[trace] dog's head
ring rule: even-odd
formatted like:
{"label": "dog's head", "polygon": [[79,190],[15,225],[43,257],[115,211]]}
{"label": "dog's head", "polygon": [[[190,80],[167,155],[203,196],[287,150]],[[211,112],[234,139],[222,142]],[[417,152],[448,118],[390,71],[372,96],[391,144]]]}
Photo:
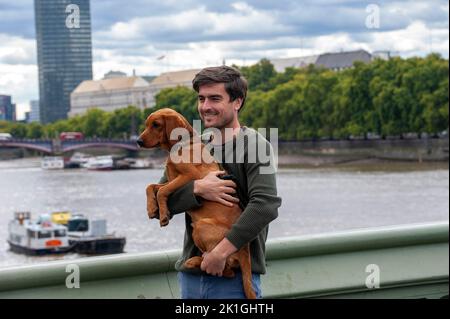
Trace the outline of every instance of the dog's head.
{"label": "dog's head", "polygon": [[[153,148],[158,147],[170,151],[173,145],[180,141],[184,131],[186,135],[188,132],[191,137],[193,134],[193,128],[183,116],[177,112],[169,108],[163,108],[149,115],[145,122],[145,129],[141,134],[137,142],[140,147],[147,148]],[[175,132],[178,138],[179,139],[170,139],[172,131],[177,128],[181,129]]]}

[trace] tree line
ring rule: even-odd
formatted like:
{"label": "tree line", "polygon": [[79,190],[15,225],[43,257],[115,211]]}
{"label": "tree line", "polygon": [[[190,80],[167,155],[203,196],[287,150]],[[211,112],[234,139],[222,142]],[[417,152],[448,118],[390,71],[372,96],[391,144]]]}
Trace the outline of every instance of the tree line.
{"label": "tree line", "polygon": [[[337,72],[312,66],[305,68],[288,68],[282,73],[276,72],[270,61],[264,59],[254,65],[239,68],[249,82],[249,94],[240,115],[241,124],[256,128],[277,128],[281,139],[290,140],[317,139],[321,138],[338,139],[354,136],[365,137],[376,135],[383,137],[392,135],[401,136],[410,133],[421,133],[436,134],[448,129],[449,97],[449,62],[436,53],[423,58],[416,57],[405,59],[397,57],[387,60],[377,59],[370,63],[356,62],[352,68]],[[29,124],[5,122],[0,122],[0,132],[10,132],[14,137],[41,138],[51,138],[64,131],[81,131],[88,137],[121,138],[136,134],[143,130],[146,117],[155,110],[169,106],[181,113],[191,122],[199,117],[197,111],[197,95],[191,88],[180,87],[164,89],[157,94],[155,108],[141,110],[132,106],[112,112],[107,112],[93,108],[83,115],[45,125],[34,123]]]}

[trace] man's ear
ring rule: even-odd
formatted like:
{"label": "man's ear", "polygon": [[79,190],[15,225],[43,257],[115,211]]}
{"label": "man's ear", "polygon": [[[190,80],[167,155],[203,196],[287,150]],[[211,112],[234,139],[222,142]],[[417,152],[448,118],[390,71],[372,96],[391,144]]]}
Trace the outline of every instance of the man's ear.
{"label": "man's ear", "polygon": [[243,99],[242,98],[238,98],[233,102],[235,102],[235,106],[234,106],[236,111],[239,111],[242,106]]}
{"label": "man's ear", "polygon": [[[178,128],[182,128],[186,129],[191,137],[193,134],[193,129],[191,125],[182,117],[178,115],[167,115],[169,116],[165,116],[165,127],[166,139],[169,144],[170,142],[170,135],[173,129]],[[179,140],[181,139],[180,137]]]}

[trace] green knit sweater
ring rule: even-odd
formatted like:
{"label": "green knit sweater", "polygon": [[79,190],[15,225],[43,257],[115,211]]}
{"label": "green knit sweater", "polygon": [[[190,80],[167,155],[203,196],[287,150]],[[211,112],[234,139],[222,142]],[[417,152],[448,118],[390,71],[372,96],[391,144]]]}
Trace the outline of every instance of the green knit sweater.
{"label": "green knit sweater", "polygon": [[[240,217],[225,237],[238,249],[250,242],[252,269],[254,273],[264,274],[266,270],[265,259],[265,243],[268,235],[269,223],[278,217],[278,209],[281,204],[281,198],[277,196],[276,177],[273,168],[275,167],[272,147],[268,141],[260,134],[254,130],[243,126],[236,138],[220,146],[216,146],[206,143],[211,152],[223,168],[230,174],[234,175],[237,181],[237,195],[240,200],[240,205],[243,211]],[[202,198],[195,196],[193,192],[194,182],[192,181],[182,187],[169,196],[168,205],[171,216],[202,206]],[[203,255],[195,245],[192,236],[191,217],[185,213],[185,222],[186,226],[182,256],[176,263],[176,270],[181,271],[193,271],[185,269],[183,265],[186,260],[194,256]],[[253,156],[258,154],[257,149],[262,146],[267,156]],[[166,174],[160,179],[160,183],[167,182]],[[200,273],[199,269],[195,271]]]}

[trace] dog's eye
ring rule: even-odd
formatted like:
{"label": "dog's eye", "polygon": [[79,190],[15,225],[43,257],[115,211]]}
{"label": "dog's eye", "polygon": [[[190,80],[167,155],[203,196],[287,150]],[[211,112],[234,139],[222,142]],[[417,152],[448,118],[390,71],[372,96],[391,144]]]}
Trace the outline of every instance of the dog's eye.
{"label": "dog's eye", "polygon": [[159,128],[160,127],[159,123],[155,122],[153,122],[152,125],[153,128]]}

